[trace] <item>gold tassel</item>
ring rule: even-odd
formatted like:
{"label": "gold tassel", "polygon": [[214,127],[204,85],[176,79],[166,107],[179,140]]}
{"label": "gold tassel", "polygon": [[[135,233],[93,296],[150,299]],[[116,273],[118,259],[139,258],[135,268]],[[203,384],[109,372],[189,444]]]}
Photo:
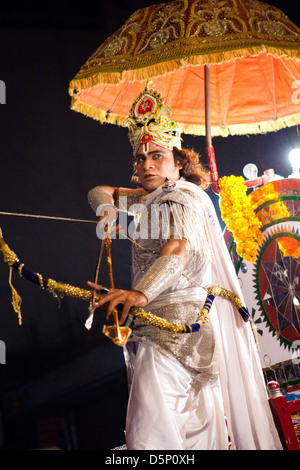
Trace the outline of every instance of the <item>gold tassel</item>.
{"label": "gold tassel", "polygon": [[22,301],[21,297],[13,286],[11,281],[12,277],[12,268],[10,265],[9,276],[9,284],[11,288],[12,294],[12,302],[11,302],[15,312],[18,314],[18,319],[19,325],[23,325],[22,324],[21,305]]}

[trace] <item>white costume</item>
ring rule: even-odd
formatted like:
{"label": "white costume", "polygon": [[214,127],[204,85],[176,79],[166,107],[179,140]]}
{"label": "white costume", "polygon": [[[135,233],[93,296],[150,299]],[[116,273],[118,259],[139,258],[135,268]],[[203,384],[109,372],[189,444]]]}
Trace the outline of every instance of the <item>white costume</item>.
{"label": "white costume", "polygon": [[[244,322],[236,308],[227,300],[216,298],[209,315],[210,322],[201,326],[200,332],[178,335],[159,330],[152,326],[146,326],[136,319],[132,326],[133,332],[126,347],[126,357],[131,379],[131,386],[126,429],[126,440],[128,449],[228,449],[228,438],[225,422],[225,415],[233,449],[282,449],[269,407],[262,371],[250,324]],[[151,296],[147,290],[147,270],[157,258],[159,252],[167,241],[167,235],[183,236],[189,240],[191,249],[188,264],[183,268],[171,273],[171,285],[168,285],[168,271],[160,275],[159,269],[154,273],[158,283],[161,275],[166,286],[159,286],[160,292],[144,309],[168,320],[183,323],[193,323],[205,300],[206,292],[198,286],[217,284],[229,290],[242,299],[242,293],[220,227],[213,205],[208,195],[194,184],[179,179],[173,189],[165,191],[162,186],[142,199],[129,200],[128,205],[141,201],[147,208],[140,217],[137,230],[151,220],[151,205],[158,204],[160,217],[160,231],[157,239],[135,237],[138,244],[133,245],[133,288]],[[171,232],[167,231],[166,208],[171,208],[172,217]]]}

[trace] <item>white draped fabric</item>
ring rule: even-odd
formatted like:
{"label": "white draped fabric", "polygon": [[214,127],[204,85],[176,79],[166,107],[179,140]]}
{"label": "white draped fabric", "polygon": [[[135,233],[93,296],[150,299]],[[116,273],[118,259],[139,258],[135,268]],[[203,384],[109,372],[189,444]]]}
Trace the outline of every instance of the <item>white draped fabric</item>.
{"label": "white draped fabric", "polygon": [[[194,384],[190,375],[176,360],[166,356],[151,345],[139,343],[129,401],[126,432],[127,445],[129,449],[227,449],[227,435],[224,418],[225,413],[233,449],[244,450],[269,450],[282,449],[269,406],[265,384],[257,351],[250,324],[244,322],[236,308],[227,300],[216,298],[210,313],[210,320],[213,324],[220,353],[220,383],[214,381],[206,383],[202,388]],[[180,180],[176,182],[177,188],[190,191],[198,196],[214,218],[213,223],[207,224],[206,230],[210,238],[214,253],[215,263],[209,265],[205,272],[203,285],[217,284],[231,291],[243,300],[242,292],[231,259],[224,241],[212,201],[206,193],[193,184]],[[163,189],[159,188],[144,199],[144,204],[149,205]]]}
{"label": "white draped fabric", "polygon": [[211,450],[228,449],[228,436],[225,421],[220,385],[218,380],[211,384],[207,383],[203,386],[194,382],[191,376],[176,359],[165,355],[148,344],[140,343],[138,347],[127,415],[126,437],[127,449],[132,450]]}

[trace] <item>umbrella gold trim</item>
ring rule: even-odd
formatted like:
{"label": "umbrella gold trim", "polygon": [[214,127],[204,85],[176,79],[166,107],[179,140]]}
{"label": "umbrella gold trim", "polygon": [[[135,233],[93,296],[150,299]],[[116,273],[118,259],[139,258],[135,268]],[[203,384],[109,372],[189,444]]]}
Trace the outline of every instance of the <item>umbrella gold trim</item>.
{"label": "umbrella gold trim", "polygon": [[[213,137],[221,136],[222,137],[227,137],[231,135],[260,134],[277,131],[288,127],[292,127],[300,124],[300,112],[291,116],[288,116],[274,120],[267,121],[256,123],[235,124],[227,126],[223,128],[219,126],[212,126],[211,133]],[[122,116],[112,113],[107,116],[107,113],[92,106],[81,102],[74,97],[73,96],[71,109],[102,123],[107,123],[122,126],[127,116]],[[202,126],[198,125],[186,125],[181,123],[182,132],[186,134],[204,136],[206,132],[205,125]]]}
{"label": "umbrella gold trim", "polygon": [[[73,80],[69,83],[69,94],[76,99],[76,94],[81,90],[85,90],[104,83],[111,84],[117,84],[123,81],[126,76],[129,82],[142,81],[170,73],[188,65],[196,66],[203,65],[215,65],[250,56],[255,57],[262,53],[266,53],[271,55],[276,58],[282,57],[298,61],[300,61],[300,38],[299,43],[295,49],[289,48],[290,44],[284,44],[280,47],[276,47],[269,45],[249,45],[246,47],[234,49],[233,45],[231,50],[222,50],[215,52],[206,51],[202,54],[188,56],[188,51],[180,50],[180,56],[176,57],[169,56],[163,57],[161,62],[156,62],[158,58],[143,58],[134,57],[131,63],[125,64],[131,69],[124,70],[118,61],[114,64],[92,66],[87,69],[80,70]],[[123,59],[119,56],[120,63],[125,62],[125,55]],[[180,58],[186,54],[185,59]]]}

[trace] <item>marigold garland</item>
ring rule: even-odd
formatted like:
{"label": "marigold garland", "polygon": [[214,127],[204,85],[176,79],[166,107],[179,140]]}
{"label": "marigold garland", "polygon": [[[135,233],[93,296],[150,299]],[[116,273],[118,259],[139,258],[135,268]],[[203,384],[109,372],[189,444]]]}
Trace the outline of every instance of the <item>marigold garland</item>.
{"label": "marigold garland", "polygon": [[[237,253],[243,258],[251,262],[255,261],[257,253],[257,247],[263,242],[263,238],[260,228],[271,221],[290,217],[290,213],[284,203],[280,199],[279,194],[271,183],[260,188],[247,196],[247,189],[242,176],[237,177],[233,175],[221,178],[218,182],[220,190],[220,202],[221,216],[229,231],[232,232],[236,246]],[[284,256],[292,256],[297,259],[300,255],[299,241],[289,237],[282,237],[278,242],[279,247]],[[257,212],[257,209],[268,201],[273,203]]]}
{"label": "marigold garland", "polygon": [[255,261],[257,253],[257,247],[262,243],[263,239],[260,229],[261,224],[253,208],[251,201],[247,196],[247,189],[242,176],[237,177],[232,175],[227,177],[223,177],[218,180],[218,184],[220,189],[220,204],[221,216],[227,227],[232,233],[236,244],[236,251],[242,258],[251,262]]}
{"label": "marigold garland", "polygon": [[275,190],[274,184],[273,182],[269,182],[268,184],[262,186],[251,193],[247,196],[251,199],[251,202],[255,210],[260,206],[264,204],[268,201],[271,201],[278,200],[279,196],[279,192]]}
{"label": "marigold garland", "polygon": [[279,238],[278,243],[279,248],[283,254],[284,257],[291,256],[292,256],[296,259],[299,258],[300,254],[300,245],[299,240],[293,238],[287,237],[283,237]]}
{"label": "marigold garland", "polygon": [[[250,200],[254,210],[255,210],[259,219],[263,226],[271,221],[290,217],[290,214],[285,204],[280,200],[280,196],[278,192],[274,189],[274,184],[272,182],[250,193],[248,197]],[[270,205],[258,211],[257,210],[260,206],[264,204],[270,200]]]}
{"label": "marigold garland", "polygon": [[[270,183],[253,192],[248,196],[255,211],[262,225],[262,226],[276,220],[287,219],[290,217],[290,213],[282,200],[281,202],[279,193],[275,190],[274,183]],[[278,241],[278,246],[284,257],[291,256],[297,259],[300,255],[300,250],[299,241],[290,237],[281,237]],[[270,200],[270,204],[265,207],[258,210],[258,208]]]}

